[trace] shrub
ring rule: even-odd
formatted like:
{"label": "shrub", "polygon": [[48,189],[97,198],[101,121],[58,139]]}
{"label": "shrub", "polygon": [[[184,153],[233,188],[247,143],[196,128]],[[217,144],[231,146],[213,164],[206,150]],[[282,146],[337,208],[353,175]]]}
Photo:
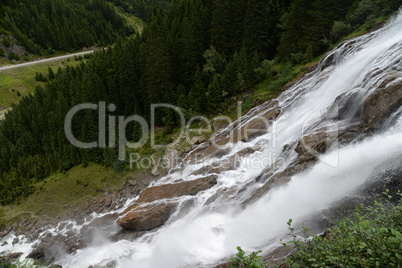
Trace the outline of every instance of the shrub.
{"label": "shrub", "polygon": [[262,251],[253,252],[248,255],[245,255],[245,253],[242,249],[241,247],[237,247],[238,252],[236,255],[236,257],[231,259],[231,268],[238,268],[242,267],[247,268],[264,268],[266,267],[264,262],[262,261],[260,256],[258,256],[261,252]]}
{"label": "shrub", "polygon": [[4,46],[8,48],[9,47],[11,46],[11,41],[6,37],[4,37],[2,42]]}
{"label": "shrub", "polygon": [[0,57],[4,57],[5,55],[5,54],[2,48],[0,48]]}
{"label": "shrub", "polygon": [[291,63],[294,65],[296,65],[302,63],[304,54],[302,53],[291,53],[290,58]]}
{"label": "shrub", "polygon": [[265,61],[261,62],[260,66],[258,67],[254,70],[257,76],[259,81],[272,77],[274,73],[274,65],[277,63],[273,60],[263,60]]}
{"label": "shrub", "polygon": [[48,81],[47,80],[41,72],[36,72],[35,79],[37,81],[44,82]]}
{"label": "shrub", "polygon": [[8,57],[10,61],[11,60],[18,60],[16,61],[20,60],[20,57],[16,54],[13,52],[11,52]]}
{"label": "shrub", "polygon": [[[289,228],[294,239],[290,243],[294,244],[296,250],[293,254],[286,262],[292,267],[401,267],[402,261],[401,244],[402,246],[402,197],[397,204],[393,204],[387,201],[382,203],[376,201],[374,206],[361,206],[352,216],[339,221],[336,226],[329,230],[327,235],[324,237],[313,235],[312,239],[307,236],[307,229],[303,226],[303,232],[306,239],[298,238],[294,233],[294,228],[291,227],[291,220],[288,222]],[[387,190],[386,194],[389,200],[391,200]]]}
{"label": "shrub", "polygon": [[126,161],[116,160],[112,165],[113,169],[114,169],[118,171],[123,171],[127,165],[129,163]]}
{"label": "shrub", "polygon": [[351,25],[345,22],[341,21],[335,21],[332,28],[330,35],[331,35],[331,40],[335,42],[346,36],[352,32],[352,28]]}

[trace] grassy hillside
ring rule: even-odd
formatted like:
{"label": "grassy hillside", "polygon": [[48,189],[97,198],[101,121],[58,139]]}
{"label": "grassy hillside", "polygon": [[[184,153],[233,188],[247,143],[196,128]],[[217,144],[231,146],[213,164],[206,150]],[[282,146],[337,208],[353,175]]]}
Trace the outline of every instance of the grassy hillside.
{"label": "grassy hillside", "polygon": [[43,73],[46,77],[48,70],[49,66],[56,73],[59,68],[64,68],[67,66],[74,67],[78,65],[83,62],[86,62],[86,60],[77,60],[73,57],[67,59],[57,60],[53,62],[47,62],[34,65],[16,68],[8,70],[0,71],[0,110],[9,107],[13,104],[17,104],[23,96],[26,96],[34,92],[36,86],[44,85],[44,83],[35,80],[35,76],[37,72]]}
{"label": "grassy hillside", "polygon": [[60,173],[54,174],[43,181],[35,184],[36,192],[23,201],[19,204],[11,206],[0,207],[0,225],[6,226],[10,225],[24,217],[32,219],[49,219],[54,218],[66,212],[71,208],[84,204],[88,200],[93,197],[102,195],[106,186],[110,192],[111,191],[120,189],[127,180],[131,178],[127,172],[121,172],[110,169],[95,164],[91,164],[87,167],[79,166],[75,167],[64,174]]}

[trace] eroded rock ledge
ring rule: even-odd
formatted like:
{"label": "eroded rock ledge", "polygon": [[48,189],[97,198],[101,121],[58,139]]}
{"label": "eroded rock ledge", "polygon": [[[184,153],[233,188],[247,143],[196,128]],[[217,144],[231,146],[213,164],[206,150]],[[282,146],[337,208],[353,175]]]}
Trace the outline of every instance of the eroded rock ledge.
{"label": "eroded rock ledge", "polygon": [[175,184],[169,184],[147,188],[140,195],[137,201],[131,206],[121,213],[117,221],[118,225],[127,230],[138,231],[148,231],[163,225],[170,218],[179,202],[171,199],[183,196],[194,196],[201,192],[209,189],[217,184],[217,176],[210,176],[192,181],[186,181]]}

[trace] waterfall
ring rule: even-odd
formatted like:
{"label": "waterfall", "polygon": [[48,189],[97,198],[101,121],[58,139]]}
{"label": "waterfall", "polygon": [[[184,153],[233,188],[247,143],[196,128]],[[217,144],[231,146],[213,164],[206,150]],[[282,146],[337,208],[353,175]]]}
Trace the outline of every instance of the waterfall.
{"label": "waterfall", "polygon": [[[236,253],[236,247],[240,246],[247,251],[261,250],[268,252],[277,246],[279,239],[286,237],[288,219],[300,222],[329,208],[336,202],[354,193],[370,180],[373,173],[384,163],[402,155],[402,107],[393,111],[372,134],[361,135],[356,139],[344,143],[336,138],[345,130],[359,131],[355,127],[361,123],[363,102],[381,86],[402,83],[402,16],[401,14],[382,29],[342,43],[327,55],[314,70],[280,95],[276,100],[280,113],[268,132],[253,139],[226,144],[225,154],[207,157],[198,163],[189,160],[157,182],[154,186],[186,180],[190,181],[202,177],[193,173],[212,163],[234,156],[244,149],[252,148],[252,153],[242,158],[236,168],[218,173],[218,185],[195,196],[180,197],[178,207],[165,225],[132,241],[124,240],[111,242],[102,234],[96,235],[91,245],[72,254],[62,254],[55,262],[65,267],[102,267],[108,264],[118,267],[165,268],[198,267],[213,267],[222,260]],[[261,194],[252,202],[248,202],[271,178],[298,162],[298,154],[295,150],[302,137],[322,132],[337,134],[325,153],[315,155],[318,160],[310,167],[291,174],[289,181]],[[254,109],[227,128],[236,130],[273,108],[273,100]],[[66,233],[65,229],[54,228],[47,231],[55,234]],[[127,201],[125,207],[109,213],[123,212],[136,198]],[[26,246],[17,246],[12,252],[27,251]],[[82,227],[73,222],[73,230],[79,232]],[[119,230],[118,225],[109,227],[110,232]],[[224,131],[215,137],[225,137],[229,131]],[[282,165],[277,168],[272,167],[278,159]],[[11,233],[5,240],[11,241],[15,237]],[[94,219],[105,215],[94,214]]]}

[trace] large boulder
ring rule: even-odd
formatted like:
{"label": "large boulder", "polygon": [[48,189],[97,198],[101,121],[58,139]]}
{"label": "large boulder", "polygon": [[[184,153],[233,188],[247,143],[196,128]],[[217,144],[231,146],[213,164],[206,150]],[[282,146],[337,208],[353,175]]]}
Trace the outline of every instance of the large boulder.
{"label": "large boulder", "polygon": [[318,132],[303,137],[299,142],[295,150],[299,155],[299,163],[314,160],[316,160],[317,156],[326,152],[330,148],[337,144],[338,134],[337,132]]}
{"label": "large boulder", "polygon": [[390,77],[386,79],[380,87],[366,99],[363,105],[363,119],[366,125],[371,129],[375,129],[379,128],[384,121],[388,116],[402,105],[402,81],[396,77]]}
{"label": "large boulder", "polygon": [[132,206],[122,214],[122,217],[117,220],[117,224],[125,229],[135,231],[147,231],[161,226],[169,219],[175,208],[177,204],[175,203],[162,203],[157,205],[147,204],[146,205],[140,204],[136,204]]}
{"label": "large boulder", "polygon": [[[131,206],[121,213],[116,223],[125,229],[136,231],[148,231],[163,225],[170,217],[178,204],[177,201],[168,201],[166,200],[182,196],[193,196],[212,187],[217,184],[217,176],[210,176],[191,181],[186,181],[175,184],[169,184],[147,188],[140,195],[136,203]],[[162,202],[155,202],[160,200]]]}

